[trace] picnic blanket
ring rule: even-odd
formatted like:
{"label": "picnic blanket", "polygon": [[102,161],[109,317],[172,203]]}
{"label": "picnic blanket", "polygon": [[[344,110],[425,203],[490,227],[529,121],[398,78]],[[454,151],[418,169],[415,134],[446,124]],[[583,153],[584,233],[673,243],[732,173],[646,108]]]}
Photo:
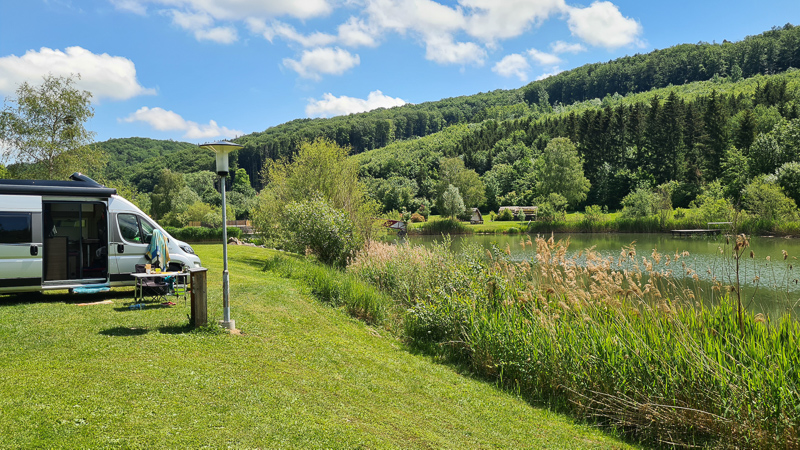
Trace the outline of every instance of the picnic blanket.
{"label": "picnic blanket", "polygon": [[169,254],[168,250],[167,239],[159,229],[154,229],[152,237],[145,256],[150,260],[152,264],[165,269],[169,260]]}

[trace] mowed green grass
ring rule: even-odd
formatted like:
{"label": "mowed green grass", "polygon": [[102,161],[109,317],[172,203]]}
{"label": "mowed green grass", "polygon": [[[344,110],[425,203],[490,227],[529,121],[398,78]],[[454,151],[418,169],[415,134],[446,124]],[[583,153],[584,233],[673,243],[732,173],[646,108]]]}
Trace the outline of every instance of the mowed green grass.
{"label": "mowed green grass", "polygon": [[[577,425],[562,416],[535,407],[488,384],[463,375],[424,356],[411,354],[385,330],[372,328],[314,299],[308,289],[297,281],[280,278],[261,269],[273,251],[248,247],[230,247],[231,315],[242,335],[191,329],[188,325],[189,306],[180,301],[176,307],[151,306],[142,310],[128,310],[133,288],[119,289],[108,294],[83,296],[62,294],[0,296],[0,448],[193,448],[197,447],[326,448],[624,448],[628,446],[587,426]],[[221,319],[221,246],[201,245],[196,248],[209,272],[209,318]],[[112,299],[114,304],[80,306],[76,303]]]}

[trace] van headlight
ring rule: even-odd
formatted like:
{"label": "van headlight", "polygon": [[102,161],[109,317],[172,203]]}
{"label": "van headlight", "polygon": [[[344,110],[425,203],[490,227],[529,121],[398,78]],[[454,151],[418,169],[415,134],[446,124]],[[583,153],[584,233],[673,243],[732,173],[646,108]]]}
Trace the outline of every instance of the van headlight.
{"label": "van headlight", "polygon": [[190,245],[186,244],[182,244],[178,246],[186,253],[194,255],[195,253]]}

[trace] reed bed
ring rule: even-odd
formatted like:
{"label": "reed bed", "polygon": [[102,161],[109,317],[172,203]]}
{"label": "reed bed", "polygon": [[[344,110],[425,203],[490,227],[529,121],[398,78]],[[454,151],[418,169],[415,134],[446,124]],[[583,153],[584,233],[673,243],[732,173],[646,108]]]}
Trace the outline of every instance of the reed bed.
{"label": "reed bed", "polygon": [[[470,365],[476,373],[495,380],[531,400],[612,429],[648,444],[683,447],[760,448],[799,448],[800,413],[800,325],[788,315],[776,318],[744,312],[740,321],[734,297],[738,286],[718,282],[711,292],[702,291],[690,282],[677,281],[670,271],[693,275],[685,254],[638,253],[634,245],[622,249],[618,257],[602,258],[590,249],[576,254],[568,253],[569,241],[525,237],[521,245],[536,245],[537,260],[519,263],[507,260],[508,249],[470,248],[460,255],[453,255],[444,243],[432,249],[408,245],[371,244],[348,266],[348,272],[370,282],[396,300],[404,311],[402,328],[409,343],[452,361]],[[715,295],[715,300],[702,302],[704,295]]]}

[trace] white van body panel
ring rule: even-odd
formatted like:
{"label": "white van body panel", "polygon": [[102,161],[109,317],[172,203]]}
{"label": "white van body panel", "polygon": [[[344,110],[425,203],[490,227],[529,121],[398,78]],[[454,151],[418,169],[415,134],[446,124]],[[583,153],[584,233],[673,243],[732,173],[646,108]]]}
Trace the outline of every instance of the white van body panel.
{"label": "white van body panel", "polygon": [[[41,233],[41,229],[35,222],[41,222],[42,202],[41,196],[0,195],[0,214],[4,213],[22,218],[27,217],[31,230],[31,237],[30,242],[6,242],[0,236],[0,274],[5,274],[2,278],[12,278],[18,280],[18,284],[25,285],[23,290],[40,290],[40,284],[35,284],[36,279],[41,280],[43,268]],[[0,285],[0,292],[10,290],[10,286]],[[33,231],[34,227],[38,228],[38,232]]]}
{"label": "white van body panel", "polygon": [[0,211],[7,212],[41,212],[42,208],[42,196],[36,196],[6,195],[0,194]]}

